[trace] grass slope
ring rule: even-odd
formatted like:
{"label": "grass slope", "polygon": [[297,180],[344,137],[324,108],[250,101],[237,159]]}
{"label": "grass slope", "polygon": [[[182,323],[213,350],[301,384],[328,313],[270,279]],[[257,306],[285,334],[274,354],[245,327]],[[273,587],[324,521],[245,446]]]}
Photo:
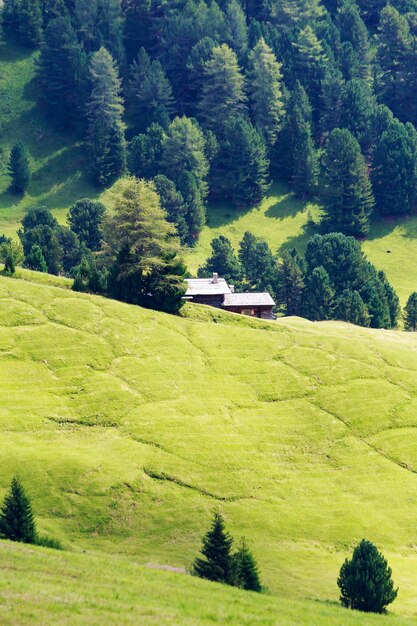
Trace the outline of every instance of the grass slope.
{"label": "grass slope", "polygon": [[409,624],[409,620],[393,617],[366,615],[318,602],[294,601],[246,592],[203,581],[184,575],[144,568],[124,559],[116,558],[108,559],[71,553],[61,553],[0,542],[1,577],[0,582],[0,609],[2,626],[31,626],[35,624],[59,626],[65,624],[93,626],[155,625],[162,626],[207,626],[218,623],[239,626],[292,626],[318,624],[322,626],[334,625],[347,626],[398,626]]}
{"label": "grass slope", "polygon": [[0,497],[4,495],[13,474],[19,473],[32,496],[41,531],[61,539],[70,549],[128,555],[138,561],[185,568],[196,554],[213,509],[220,506],[235,537],[247,537],[258,559],[269,591],[293,599],[311,598],[326,601],[337,599],[336,577],[340,566],[355,542],[365,536],[381,547],[389,558],[400,593],[393,610],[404,615],[417,615],[415,584],[417,577],[415,514],[417,498],[417,338],[404,333],[366,330],[339,323],[315,324],[294,318],[267,324],[191,304],[181,319],[56,287],[0,277]]}

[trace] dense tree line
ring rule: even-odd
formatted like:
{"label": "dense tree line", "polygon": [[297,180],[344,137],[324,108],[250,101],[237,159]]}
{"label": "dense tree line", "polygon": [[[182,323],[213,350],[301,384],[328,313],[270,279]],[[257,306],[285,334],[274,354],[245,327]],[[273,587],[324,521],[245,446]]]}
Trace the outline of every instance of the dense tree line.
{"label": "dense tree line", "polygon": [[371,212],[394,215],[413,212],[416,204],[417,172],[417,110],[414,93],[417,76],[417,32],[415,26],[417,3],[357,0],[298,0],[290,4],[281,0],[183,0],[173,3],[158,0],[4,0],[3,27],[28,46],[39,47],[38,78],[40,102],[60,127],[72,127],[89,139],[92,173],[99,184],[108,184],[126,172],[142,178],[167,177],[158,183],[167,196],[169,218],[177,226],[182,243],[195,243],[205,219],[205,203],[208,196],[227,198],[238,208],[258,202],[264,195],[272,176],[287,179],[301,198],[318,194],[324,205],[323,229],[328,232],[336,230],[348,235],[367,236]]}

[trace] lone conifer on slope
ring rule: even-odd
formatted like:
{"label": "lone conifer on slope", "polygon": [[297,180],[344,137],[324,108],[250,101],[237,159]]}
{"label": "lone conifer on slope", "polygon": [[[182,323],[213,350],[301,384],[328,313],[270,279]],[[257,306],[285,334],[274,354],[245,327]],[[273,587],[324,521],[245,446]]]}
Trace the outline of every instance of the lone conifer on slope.
{"label": "lone conifer on slope", "polygon": [[215,512],[211,528],[207,533],[203,539],[202,553],[205,558],[196,558],[193,565],[193,574],[202,578],[217,582],[222,582],[228,584],[233,584],[233,559],[231,551],[233,540],[225,530],[224,520],[220,512]]}
{"label": "lone conifer on slope", "polygon": [[260,592],[262,588],[259,575],[259,570],[256,562],[244,539],[243,539],[237,551],[233,556],[233,569],[234,573],[233,582],[234,585],[243,589],[253,591]]}
{"label": "lone conifer on slope", "polygon": [[26,149],[21,143],[17,143],[11,150],[8,168],[10,175],[12,179],[10,188],[13,193],[24,193],[26,190],[31,176],[28,155]]}
{"label": "lone conifer on slope", "polygon": [[0,513],[0,537],[14,541],[26,543],[36,543],[38,537],[30,500],[26,494],[20,480],[15,476],[12,481],[9,493],[5,497]]}

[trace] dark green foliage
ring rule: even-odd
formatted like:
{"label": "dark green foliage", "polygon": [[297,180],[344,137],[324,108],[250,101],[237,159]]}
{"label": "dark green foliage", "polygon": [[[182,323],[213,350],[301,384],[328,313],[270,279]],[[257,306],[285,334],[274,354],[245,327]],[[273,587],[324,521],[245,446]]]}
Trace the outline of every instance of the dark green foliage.
{"label": "dark green foliage", "polygon": [[328,273],[321,265],[314,268],[308,277],[306,283],[305,313],[308,318],[314,321],[326,320],[332,318],[334,307],[334,293]]}
{"label": "dark green foliage", "polygon": [[211,243],[212,251],[212,256],[208,258],[203,266],[198,269],[198,277],[210,277],[215,271],[229,283],[235,285],[239,283],[242,277],[242,270],[229,239],[222,235],[213,239]]}
{"label": "dark green foliage", "polygon": [[123,104],[120,95],[121,85],[113,59],[104,47],[93,55],[90,62],[90,78],[92,86],[91,96],[88,103],[87,112],[89,124],[88,134],[93,174],[97,183],[105,185],[111,182],[125,172],[126,164],[126,149],[124,133],[124,126],[122,121],[123,111]]}
{"label": "dark green foliage", "polygon": [[212,189],[216,189],[216,193],[230,199],[235,206],[240,207],[249,206],[260,201],[269,185],[269,163],[264,140],[254,127],[242,117],[235,117],[227,122],[224,134],[224,138],[220,145],[219,151],[213,163],[213,180]]}
{"label": "dark green foliage", "polygon": [[79,241],[92,251],[96,251],[100,248],[102,239],[102,223],[105,210],[104,205],[99,202],[88,199],[83,199],[78,201],[69,209],[68,222],[71,229],[78,237]]}
{"label": "dark green foliage", "polygon": [[259,573],[259,569],[253,556],[245,541],[243,539],[238,549],[233,556],[233,585],[243,589],[257,592],[261,592],[262,590]]}
{"label": "dark green foliage", "polygon": [[379,270],[378,275],[378,279],[382,283],[385,294],[387,301],[389,312],[390,324],[392,328],[397,327],[398,320],[401,313],[401,309],[398,296],[393,288],[389,282],[384,272]]}
{"label": "dark green foliage", "polygon": [[4,273],[8,275],[13,275],[15,272],[15,262],[13,254],[10,248],[9,249],[5,254],[4,265]]}
{"label": "dark green foliage", "polygon": [[347,129],[334,129],[331,134],[326,145],[322,162],[321,183],[321,194],[324,206],[324,227],[328,230],[340,231],[348,235],[362,236],[366,235],[369,229],[369,218],[374,202],[366,165],[358,143]]}
{"label": "dark green foliage", "polygon": [[365,327],[369,326],[371,319],[369,312],[359,292],[347,289],[342,292],[340,297],[338,298],[335,313],[335,318],[341,320]]}
{"label": "dark green foliage", "polygon": [[19,479],[15,476],[12,481],[10,489],[3,502],[0,513],[0,537],[13,541],[33,544],[37,542],[37,531],[33,513],[31,503]]}
{"label": "dark green foliage", "polygon": [[340,600],[344,607],[367,612],[384,613],[387,605],[393,602],[397,596],[398,589],[394,589],[393,581],[391,577],[392,571],[384,557],[370,541],[362,540],[355,548],[351,559],[346,559],[341,568],[337,583],[341,592]]}
{"label": "dark green foliage", "polygon": [[416,201],[417,175],[417,153],[415,131],[410,125],[405,125],[394,118],[376,142],[373,155],[372,182],[378,212],[384,215],[398,215],[409,213],[414,209]]}
{"label": "dark green foliage", "polygon": [[272,289],[275,293],[278,288],[278,269],[275,257],[266,242],[259,239],[249,232],[245,232],[244,236],[239,245],[238,257],[245,277],[245,283],[251,290],[266,291]]}
{"label": "dark green foliage", "polygon": [[189,230],[185,217],[187,210],[182,194],[177,189],[173,181],[169,180],[165,175],[157,175],[154,179],[156,190],[159,195],[161,202],[161,206],[167,211],[167,219],[175,224],[178,234],[182,243],[186,243],[188,238]]}
{"label": "dark green foliage", "polygon": [[404,308],[404,329],[407,331],[417,332],[417,292],[413,292],[409,297],[406,304]]}
{"label": "dark green foliage", "polygon": [[362,148],[365,152],[370,147],[371,133],[371,121],[374,104],[374,99],[368,82],[362,79],[353,79],[346,82],[342,91],[342,106],[340,118],[340,122],[341,128],[347,128],[357,140]]}
{"label": "dark green foliage", "polygon": [[164,129],[159,125],[155,123],[150,126],[145,134],[139,134],[133,138],[128,147],[128,151],[127,160],[129,172],[136,177],[150,179],[157,175],[161,167],[162,153],[165,136]]}
{"label": "dark green foliage", "polygon": [[108,273],[106,269],[102,270],[98,269],[95,257],[91,252],[87,250],[84,253],[80,263],[73,271],[74,277],[73,290],[78,292],[101,293],[107,293],[107,285]]}
{"label": "dark green foliage", "polygon": [[35,47],[38,46],[41,41],[43,32],[42,13],[39,0],[20,0],[18,11],[18,28],[17,30],[21,41],[26,45]]}
{"label": "dark green foliage", "polygon": [[151,0],[124,0],[122,6],[123,6],[124,26],[124,40],[126,52],[129,61],[133,60],[137,55],[141,47],[147,48],[149,44],[150,30],[150,20]]}
{"label": "dark green foliage", "polygon": [[49,210],[44,207],[30,209],[22,221],[22,229],[19,230],[18,234],[23,247],[25,258],[25,266],[28,263],[27,258],[32,263],[32,258],[31,254],[33,246],[39,246],[47,266],[48,272],[54,274],[59,274],[62,268],[62,259],[63,251],[60,245],[58,235],[58,223]]}
{"label": "dark green foliage", "polygon": [[293,112],[292,119],[292,144],[293,148],[292,155],[292,159],[293,169],[291,179],[295,192],[299,197],[304,198],[313,195],[317,188],[318,174],[318,165],[316,153],[312,139],[311,126],[302,116],[300,108],[296,107]]}
{"label": "dark green foliage", "polygon": [[72,230],[63,226],[59,225],[56,230],[56,233],[59,245],[62,251],[61,262],[64,273],[69,274],[72,269],[80,263],[83,251],[79,238]]}
{"label": "dark green foliage", "polygon": [[12,148],[9,161],[8,168],[11,178],[11,184],[10,188],[13,193],[24,193],[26,190],[30,181],[31,175],[28,154],[23,144],[19,143]]}
{"label": "dark green foliage", "polygon": [[86,65],[86,59],[85,54],[77,39],[69,18],[61,17],[50,21],[45,31],[38,63],[39,99],[48,114],[61,127],[68,127],[83,126],[85,113]]}
{"label": "dark green foliage", "polygon": [[36,244],[33,244],[25,258],[25,264],[28,269],[45,273],[48,271],[48,268],[40,246]]}
{"label": "dark green foliage", "polygon": [[212,526],[203,539],[201,552],[204,558],[196,558],[193,565],[193,574],[201,578],[204,578],[212,581],[232,584],[233,580],[233,558],[231,552],[233,541],[229,534],[226,532],[223,518],[220,512],[215,512],[213,518]]}
{"label": "dark green foliage", "polygon": [[278,267],[279,287],[279,301],[285,314],[289,316],[296,315],[302,315],[303,297],[304,297],[306,269],[303,260],[294,249],[283,253],[279,261]]}

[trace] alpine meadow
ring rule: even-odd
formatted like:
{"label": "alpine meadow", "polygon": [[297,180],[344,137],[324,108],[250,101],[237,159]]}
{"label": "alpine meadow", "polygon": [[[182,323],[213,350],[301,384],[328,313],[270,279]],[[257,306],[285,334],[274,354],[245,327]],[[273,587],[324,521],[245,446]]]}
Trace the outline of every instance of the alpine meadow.
{"label": "alpine meadow", "polygon": [[210,626],[346,626],[417,624],[417,244],[417,0],[4,0],[0,1],[0,624],[7,626]]}

